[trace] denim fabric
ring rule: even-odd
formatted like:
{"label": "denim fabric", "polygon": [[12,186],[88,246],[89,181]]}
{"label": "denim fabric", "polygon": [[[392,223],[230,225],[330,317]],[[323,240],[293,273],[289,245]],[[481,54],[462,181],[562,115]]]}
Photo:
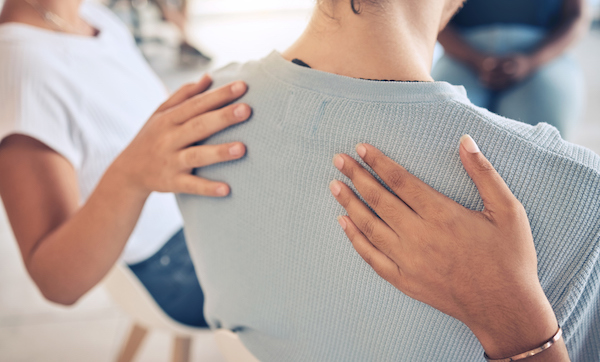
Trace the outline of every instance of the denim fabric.
{"label": "denim fabric", "polygon": [[558,25],[563,7],[563,0],[469,0],[454,18],[451,23],[457,27],[468,28],[496,24],[511,24],[528,25],[542,27],[546,29],[551,29]]}
{"label": "denim fabric", "polygon": [[[565,138],[569,136],[569,132],[575,127],[582,113],[585,98],[583,74],[576,60],[569,54],[564,54],[543,66],[522,82],[502,91],[493,91],[488,89],[480,82],[476,73],[466,65],[446,55],[437,62],[431,74],[436,81],[446,81],[455,85],[462,85],[466,88],[468,96],[473,104],[487,109],[497,114],[533,125],[543,122],[550,124],[558,129]],[[464,39],[473,47],[486,54],[503,55],[514,53],[527,53],[536,47],[546,36],[546,30],[525,26],[504,26],[495,25],[461,31]]]}
{"label": "denim fabric", "polygon": [[183,324],[195,327],[208,327],[203,312],[204,298],[186,243],[183,230],[179,230],[156,254],[145,261],[129,266],[165,313],[175,320]]}

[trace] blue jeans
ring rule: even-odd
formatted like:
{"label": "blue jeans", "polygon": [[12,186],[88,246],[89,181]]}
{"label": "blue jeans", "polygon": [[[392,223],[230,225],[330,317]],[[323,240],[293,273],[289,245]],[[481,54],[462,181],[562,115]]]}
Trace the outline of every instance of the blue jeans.
{"label": "blue jeans", "polygon": [[[467,66],[448,56],[443,56],[434,67],[432,75],[435,80],[448,82],[452,84],[465,86],[470,102],[500,115],[534,125],[541,122],[545,122],[555,126],[565,138],[580,119],[583,110],[585,97],[583,75],[579,65],[570,54],[564,54],[543,66],[522,82],[502,91],[492,91],[483,86],[475,72]],[[463,31],[462,36],[472,47],[484,53],[499,56],[515,53],[529,53],[547,36],[546,30],[527,26],[515,25],[493,25]]]}
{"label": "blue jeans", "polygon": [[175,320],[183,324],[195,327],[209,327],[203,315],[204,298],[186,243],[183,230],[180,230],[155,254],[146,260],[129,267],[142,283],[165,313]]}

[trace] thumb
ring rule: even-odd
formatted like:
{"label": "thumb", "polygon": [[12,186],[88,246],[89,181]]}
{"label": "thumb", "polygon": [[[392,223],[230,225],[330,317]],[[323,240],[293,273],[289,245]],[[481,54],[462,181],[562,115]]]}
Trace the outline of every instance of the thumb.
{"label": "thumb", "polygon": [[475,141],[468,135],[463,135],[460,140],[460,154],[461,160],[465,169],[475,184],[484,203],[484,206],[487,211],[493,213],[496,211],[512,207],[517,200],[502,178],[497,172],[493,166],[481,152]]}

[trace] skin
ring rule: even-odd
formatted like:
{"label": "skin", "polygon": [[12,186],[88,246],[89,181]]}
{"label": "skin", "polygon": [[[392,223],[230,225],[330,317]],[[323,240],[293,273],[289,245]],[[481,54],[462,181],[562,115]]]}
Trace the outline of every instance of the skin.
{"label": "skin", "polygon": [[[361,144],[357,146],[357,153],[390,188],[395,194],[390,193],[366,170],[349,155],[335,155],[334,165],[348,177],[369,206],[377,213],[378,217],[344,183],[334,180],[330,185],[331,192],[349,214],[338,219],[359,255],[381,276],[405,294],[429,305],[465,323],[473,332],[490,358],[506,358],[538,347],[551,338],[558,330],[558,322],[539,282],[537,271],[537,259],[528,219],[524,209],[492,166],[468,137],[461,142],[460,156],[464,166],[477,187],[484,202],[484,212],[477,212],[467,209],[431,188],[371,145]],[[562,338],[551,348],[536,356],[528,358],[529,361],[570,361]]]}
{"label": "skin", "polygon": [[451,25],[440,33],[439,40],[448,55],[471,67],[478,75],[482,83],[491,90],[503,90],[527,78],[542,66],[563,54],[568,48],[574,44],[587,32],[591,19],[591,13],[586,0],[564,0],[560,23],[535,50],[529,53],[517,53],[499,57],[492,54],[484,54],[471,47]]}
{"label": "skin", "polygon": [[[227,127],[247,120],[251,113],[250,106],[243,104],[225,106],[243,95],[248,90],[244,82],[237,82],[206,92],[213,81],[206,75],[199,82],[186,85],[159,107],[134,139],[108,168],[85,204],[81,206],[76,173],[72,165],[63,157],[35,139],[19,134],[9,136],[0,143],[0,193],[26,268],[43,295],[50,301],[66,305],[72,305],[103,278],[119,258],[138,219],[147,198],[153,191],[197,194],[218,197],[226,196],[230,192],[229,185],[192,176],[190,172],[194,168],[241,158],[245,153],[245,146],[238,142],[212,146],[190,146]],[[22,21],[35,26],[47,26],[30,8],[22,7],[22,1],[8,0],[0,18],[0,22]],[[46,6],[67,20],[72,9],[65,6],[68,0],[46,1]],[[81,36],[85,35],[85,27],[75,27]],[[71,5],[77,7],[80,3],[72,0]]]}
{"label": "skin", "polygon": [[[537,278],[537,262],[528,221],[523,208],[480,152],[471,155],[461,146],[461,158],[479,188],[486,205],[486,213],[477,213],[465,209],[432,190],[385,157],[372,146],[364,145],[367,150],[365,160],[395,192],[397,196],[389,193],[348,155],[337,156],[334,163],[354,184],[370,206],[381,216],[381,221],[342,183],[334,182],[331,186],[334,195],[351,216],[340,219],[356,249],[378,273],[401,291],[462,321],[473,331],[490,357],[497,358],[512,356],[537,347],[554,335],[558,329],[557,320]],[[321,1],[307,29],[294,45],[283,54],[286,59],[300,58],[314,69],[356,78],[413,81],[432,81],[429,73],[433,51],[438,34],[461,5],[463,1],[430,0],[362,2],[360,15],[352,13],[349,1]],[[561,341],[543,354],[529,360],[569,361],[565,345]],[[479,247],[481,240],[495,240]]]}

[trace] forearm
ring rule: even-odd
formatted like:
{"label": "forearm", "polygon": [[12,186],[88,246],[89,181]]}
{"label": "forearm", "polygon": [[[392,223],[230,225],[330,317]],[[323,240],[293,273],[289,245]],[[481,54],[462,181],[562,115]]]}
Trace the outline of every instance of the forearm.
{"label": "forearm", "polygon": [[[518,291],[514,290],[514,300],[518,302],[505,308],[503,312],[496,310],[490,310],[484,318],[479,319],[478,323],[472,324],[471,328],[481,343],[488,356],[494,359],[511,357],[537,348],[552,338],[557,332],[559,326],[554,313],[540,286],[538,292],[533,294],[525,293],[520,297]],[[527,358],[527,361],[547,361],[551,362],[558,361],[569,361],[568,353],[562,338],[550,348],[537,355]]]}
{"label": "forearm", "polygon": [[25,256],[25,262],[31,276],[47,299],[62,304],[72,304],[99,282],[107,273],[118,259],[139,217],[148,194],[135,190],[128,185],[118,172],[110,168],[100,182],[85,204],[67,220],[37,243],[29,255]]}
{"label": "forearm", "polygon": [[478,68],[481,63],[485,60],[486,56],[473,48],[467,43],[465,41],[455,28],[449,25],[438,35],[438,40],[442,45],[446,54],[474,68]]}
{"label": "forearm", "polygon": [[530,54],[533,64],[537,68],[547,63],[561,55],[571,46],[579,40],[588,30],[591,18],[586,6],[583,6],[581,9],[575,10],[565,16],[560,26],[550,33],[549,35],[535,51]]}

